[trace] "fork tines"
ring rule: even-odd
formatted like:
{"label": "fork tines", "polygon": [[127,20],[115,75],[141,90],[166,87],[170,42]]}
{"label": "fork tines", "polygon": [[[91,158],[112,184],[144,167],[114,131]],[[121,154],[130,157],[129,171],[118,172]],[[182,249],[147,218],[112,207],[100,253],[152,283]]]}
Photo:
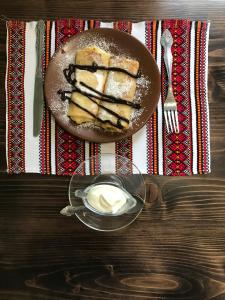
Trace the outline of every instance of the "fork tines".
{"label": "fork tines", "polygon": [[179,128],[178,115],[177,110],[164,110],[164,114],[166,125],[167,131],[168,133],[172,132],[179,133]]}

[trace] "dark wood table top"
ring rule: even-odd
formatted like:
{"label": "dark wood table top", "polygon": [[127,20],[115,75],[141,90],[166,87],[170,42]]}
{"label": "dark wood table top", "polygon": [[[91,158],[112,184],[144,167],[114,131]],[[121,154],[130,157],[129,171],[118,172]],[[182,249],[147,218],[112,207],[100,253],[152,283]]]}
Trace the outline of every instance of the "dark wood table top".
{"label": "dark wood table top", "polygon": [[5,151],[5,100],[4,87],[5,65],[5,22],[0,22],[0,170],[0,300],[55,299],[185,299],[206,299],[225,300],[225,100],[225,34],[225,0],[208,1],[204,0],[160,1],[107,0],[103,1],[49,0],[30,1],[26,0],[10,0],[0,2],[0,13],[10,18],[17,18],[29,20],[41,18],[50,18],[74,16],[80,18],[96,18],[104,20],[128,19],[137,20],[164,18],[211,19],[209,51],[209,90],[211,134],[212,173],[206,176],[176,177],[146,177],[146,182],[154,181],[155,185],[147,184],[152,194],[153,202],[147,204],[142,214],[134,224],[125,230],[110,234],[95,232],[84,227],[79,221],[58,215],[59,209],[67,203],[68,177],[30,175],[8,176],[6,172]]}

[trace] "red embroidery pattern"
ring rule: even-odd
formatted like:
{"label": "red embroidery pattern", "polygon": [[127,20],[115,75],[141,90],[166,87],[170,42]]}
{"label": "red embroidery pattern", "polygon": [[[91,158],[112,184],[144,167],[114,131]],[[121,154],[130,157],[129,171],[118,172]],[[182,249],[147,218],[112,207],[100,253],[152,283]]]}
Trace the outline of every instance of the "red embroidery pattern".
{"label": "red embroidery pattern", "polygon": [[[57,125],[56,127],[56,173],[59,175],[72,175],[75,170],[84,159],[84,151],[85,143],[79,139],[70,135],[70,134]],[[57,47],[64,43],[72,36],[84,30],[84,21],[73,19],[63,20],[56,21],[56,47]]]}
{"label": "red embroidery pattern", "polygon": [[24,115],[25,111],[24,104],[24,89],[25,49],[25,30],[26,26],[25,22],[17,21],[7,21],[8,33],[8,63],[7,86],[8,108],[8,173],[21,173],[25,172],[25,138],[24,134],[25,128],[25,119]]}
{"label": "red embroidery pattern", "polygon": [[[192,159],[191,122],[190,115],[191,113],[190,108],[189,79],[189,65],[190,61],[189,52],[190,30],[190,21],[173,20],[171,21],[164,21],[163,30],[169,28],[173,37],[174,41],[172,49],[173,57],[173,72],[172,76],[173,82],[173,90],[178,106],[178,110],[180,133],[178,134],[173,133],[168,135],[164,130],[165,140],[164,149],[166,149],[166,153],[164,169],[166,174],[174,176],[178,175],[183,176],[192,173],[191,165]],[[163,97],[165,101],[167,91],[167,87],[163,89]],[[163,71],[162,73],[165,77],[165,67],[163,63],[162,67]],[[165,84],[167,78],[163,77],[162,80],[162,84]]]}

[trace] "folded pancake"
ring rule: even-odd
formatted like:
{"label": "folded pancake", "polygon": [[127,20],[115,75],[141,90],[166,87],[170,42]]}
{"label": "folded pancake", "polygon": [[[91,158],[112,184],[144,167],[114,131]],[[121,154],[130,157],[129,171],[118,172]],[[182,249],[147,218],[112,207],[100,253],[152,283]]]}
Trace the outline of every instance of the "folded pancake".
{"label": "folded pancake", "polygon": [[[68,116],[74,121],[78,124],[90,122],[94,122],[98,112],[98,105],[92,101],[87,97],[77,92],[73,92],[72,96],[68,111]],[[85,70],[76,69],[75,73],[76,85],[81,91],[87,92],[93,95],[97,95],[96,94],[79,83],[82,82],[100,92],[104,92],[104,87],[106,80],[107,75],[107,71],[103,70],[97,70],[96,72],[92,72]],[[84,48],[77,51],[75,59],[75,64],[80,65],[85,65],[90,66],[94,63],[98,65],[108,67],[109,63],[110,54],[107,53],[99,48],[95,46]],[[101,101],[93,97],[94,101],[98,103]],[[90,115],[87,111],[90,111]]]}
{"label": "folded pancake", "polygon": [[[136,90],[136,79],[124,73],[115,71],[109,71],[108,74],[105,86],[104,93],[105,94],[126,100],[130,102],[133,102]],[[104,101],[101,101],[101,105],[111,110],[122,118],[119,118],[103,108],[100,107],[98,113],[98,118],[109,121],[116,125],[122,125],[123,129],[119,129],[113,126],[110,123],[98,124],[102,127],[108,130],[113,131],[120,131],[129,128],[129,123],[133,108],[127,105],[121,104],[108,103]],[[136,76],[139,68],[139,62],[135,60],[128,59],[124,57],[119,57],[115,56],[110,58],[109,67],[117,67],[126,70]]]}

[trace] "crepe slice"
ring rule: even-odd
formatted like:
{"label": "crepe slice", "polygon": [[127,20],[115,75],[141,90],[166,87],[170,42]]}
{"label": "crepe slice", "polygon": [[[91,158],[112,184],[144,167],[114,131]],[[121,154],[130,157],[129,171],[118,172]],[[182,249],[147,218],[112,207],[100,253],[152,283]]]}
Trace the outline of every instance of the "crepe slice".
{"label": "crepe slice", "polygon": [[[136,79],[124,73],[116,71],[109,71],[108,74],[105,86],[104,94],[113,96],[117,98],[121,98],[130,102],[133,102],[136,90]],[[130,118],[133,111],[133,108],[127,105],[121,104],[108,103],[101,100],[101,105],[111,110],[117,114],[122,117],[122,118],[121,119],[112,114],[102,108],[99,108],[98,117],[104,120],[110,120],[113,124],[122,125],[123,128],[119,129],[115,127],[108,123],[101,124],[101,126],[107,130],[114,131],[121,131],[129,128],[129,123],[122,119],[124,118],[130,121]],[[135,75],[137,74],[139,67],[139,62],[135,60],[124,58],[126,57],[119,57],[115,56],[110,58],[109,67],[116,67],[127,70],[129,72]]]}
{"label": "crepe slice", "polygon": [[[98,113],[98,105],[92,101],[87,97],[77,92],[74,92],[71,99],[73,101],[69,104],[68,115],[74,121],[78,124],[90,122],[93,123]],[[92,72],[84,70],[76,69],[75,72],[76,86],[82,91],[87,92],[93,95],[97,95],[79,83],[82,82],[100,92],[104,92],[104,87],[106,80],[107,75],[107,71],[103,70],[97,70],[96,72]],[[78,50],[77,49],[75,60],[75,64],[82,65],[86,65],[90,66],[94,63],[100,66],[108,67],[109,63],[110,54],[95,46],[92,46]],[[94,101],[98,103],[101,101],[93,97]],[[91,114],[87,113],[88,110]]]}

